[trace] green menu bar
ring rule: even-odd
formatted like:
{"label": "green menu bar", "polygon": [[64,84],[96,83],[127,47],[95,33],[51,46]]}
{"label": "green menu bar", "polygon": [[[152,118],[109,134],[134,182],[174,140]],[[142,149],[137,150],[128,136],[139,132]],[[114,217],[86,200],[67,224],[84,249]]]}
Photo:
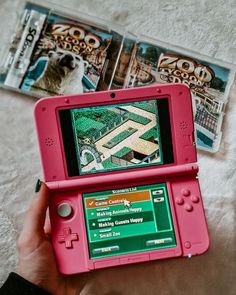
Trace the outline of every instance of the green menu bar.
{"label": "green menu bar", "polygon": [[128,253],[151,250],[160,248],[177,246],[176,244],[166,186],[165,184],[157,184],[151,185],[114,190],[92,193],[84,194],[83,197],[88,238],[90,253],[91,258],[95,258]]}

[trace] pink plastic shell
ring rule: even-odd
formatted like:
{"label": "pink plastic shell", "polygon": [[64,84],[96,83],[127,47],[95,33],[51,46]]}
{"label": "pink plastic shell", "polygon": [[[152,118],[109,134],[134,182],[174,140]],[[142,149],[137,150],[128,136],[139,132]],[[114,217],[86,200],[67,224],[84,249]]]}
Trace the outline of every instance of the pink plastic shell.
{"label": "pink plastic shell", "polygon": [[[209,238],[199,184],[197,177],[198,170],[194,137],[194,130],[190,91],[187,86],[180,84],[167,84],[148,87],[73,95],[47,98],[39,100],[35,107],[35,118],[45,182],[51,191],[50,208],[50,217],[52,228],[52,240],[60,273],[69,274],[87,272],[96,269],[126,264],[173,257],[198,255],[206,251],[209,246]],[[138,168],[121,171],[106,172],[95,175],[82,175],[75,177],[68,177],[58,115],[58,110],[70,108],[76,108],[128,102],[151,99],[161,99],[168,98],[170,115],[174,156],[174,163],[166,165]],[[166,183],[176,238],[177,246],[170,248],[96,259],[90,259],[89,255],[82,197],[83,193],[126,187],[159,183]],[[65,202],[70,204],[73,210],[72,214],[67,218],[61,218],[57,212],[58,205]],[[65,248],[64,238],[68,244]],[[63,237],[63,233],[69,234]]]}

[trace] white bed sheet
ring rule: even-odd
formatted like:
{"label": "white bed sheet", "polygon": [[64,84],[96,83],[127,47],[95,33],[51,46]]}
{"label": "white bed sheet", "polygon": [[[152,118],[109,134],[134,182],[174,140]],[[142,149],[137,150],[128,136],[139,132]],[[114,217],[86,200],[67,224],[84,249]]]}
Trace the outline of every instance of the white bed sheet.
{"label": "white bed sheet", "polygon": [[[208,221],[211,241],[211,246],[208,252],[201,256],[190,259],[173,259],[139,264],[93,272],[89,277],[86,285],[81,294],[118,295],[160,294],[164,295],[175,294],[209,295],[236,294],[236,140],[236,85],[231,92],[223,127],[224,133],[220,152],[213,155],[201,152],[198,153],[200,169],[199,177]],[[64,0],[63,4],[81,11],[123,24],[130,30],[157,38],[230,62],[236,62],[236,0],[201,0],[197,1],[187,0],[167,0],[163,1],[147,0],[122,0],[118,1],[106,0],[84,0],[76,1]],[[0,90],[0,286],[6,278],[9,272],[16,269],[17,257],[15,247],[16,239],[20,232],[25,211],[30,201],[34,196],[33,192],[36,180],[41,176],[41,169],[33,118],[33,110],[35,99],[17,93]],[[5,30],[1,39],[2,45],[7,39],[7,24],[17,16],[15,11],[10,12],[12,18],[7,17],[9,7],[7,1],[0,1],[0,24],[1,30]],[[19,3],[15,0],[11,3]]]}

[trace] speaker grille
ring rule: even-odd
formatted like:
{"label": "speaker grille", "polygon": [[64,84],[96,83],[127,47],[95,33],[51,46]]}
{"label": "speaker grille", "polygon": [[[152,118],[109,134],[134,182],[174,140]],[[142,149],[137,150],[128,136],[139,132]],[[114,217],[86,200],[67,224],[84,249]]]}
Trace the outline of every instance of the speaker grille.
{"label": "speaker grille", "polygon": [[46,139],[45,137],[45,145],[51,147],[49,146],[53,146],[54,142],[54,141],[51,137],[47,137]]}
{"label": "speaker grille", "polygon": [[180,129],[183,130],[187,129],[188,127],[188,123],[185,121],[181,121],[180,124]]}

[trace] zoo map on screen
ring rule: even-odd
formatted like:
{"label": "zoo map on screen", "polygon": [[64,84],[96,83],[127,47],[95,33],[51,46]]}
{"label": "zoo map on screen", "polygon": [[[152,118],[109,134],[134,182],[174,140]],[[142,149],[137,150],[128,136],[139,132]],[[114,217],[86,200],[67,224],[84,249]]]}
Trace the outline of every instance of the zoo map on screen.
{"label": "zoo map on screen", "polygon": [[71,109],[71,113],[74,137],[75,141],[78,165],[80,174],[86,174],[124,169],[162,164],[163,163],[158,116],[158,106],[156,100],[148,100],[129,103],[103,106]]}

